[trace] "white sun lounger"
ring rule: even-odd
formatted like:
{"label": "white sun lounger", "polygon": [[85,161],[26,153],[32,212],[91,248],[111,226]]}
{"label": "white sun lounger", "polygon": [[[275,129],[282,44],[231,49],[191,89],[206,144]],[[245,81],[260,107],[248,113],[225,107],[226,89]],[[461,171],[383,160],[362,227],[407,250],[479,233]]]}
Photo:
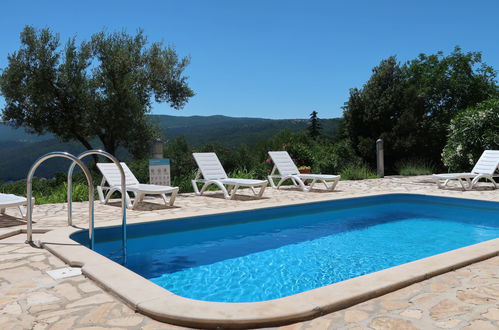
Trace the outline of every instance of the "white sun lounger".
{"label": "white sun lounger", "polygon": [[[234,178],[229,178],[215,153],[193,153],[193,156],[198,166],[196,177],[192,182],[193,187],[196,195],[202,195],[209,185],[214,184],[221,189],[226,199],[234,199],[236,192],[240,187],[250,187],[253,193],[259,198],[261,198],[267,185],[267,181],[261,180]],[[202,183],[203,185],[200,192],[199,190],[197,184]],[[256,192],[255,187],[261,187],[258,193]]]}
{"label": "white sun lounger", "polygon": [[499,165],[499,150],[485,150],[470,173],[455,173],[433,174],[433,176],[439,188],[447,187],[449,182],[452,180],[458,180],[464,190],[470,190],[477,184],[480,179],[488,180],[492,182],[495,188],[498,188],[493,178],[496,171]]}
{"label": "white sun lounger", "polygon": [[[149,184],[141,184],[134,175],[125,163],[121,162],[125,175],[126,183],[126,193],[127,207],[135,209],[140,202],[144,199],[145,195],[161,195],[165,203],[171,207],[174,203],[175,199],[179,189],[178,187],[165,186]],[[103,175],[101,185],[97,187],[98,194],[101,202],[107,204],[113,192],[117,191],[121,192],[121,177],[118,167],[113,163],[97,163],[97,166]],[[132,205],[128,192],[132,192],[135,197]],[[106,197],[104,198],[104,190],[108,190]],[[166,198],[166,194],[171,194],[169,200]],[[108,186],[104,186],[107,181]]]}
{"label": "white sun lounger", "polygon": [[[17,207],[19,210],[23,218],[26,218],[26,211],[25,207],[27,206],[27,198],[20,196],[19,196],[12,194],[6,194],[0,193],[0,214],[4,214],[6,209],[6,208]],[[34,197],[33,200],[34,202]]]}
{"label": "white sun lounger", "polygon": [[[289,155],[287,151],[269,151],[268,153],[275,164],[271,173],[268,177],[269,182],[273,188],[279,188],[286,180],[290,179],[295,186],[299,186],[302,191],[309,191],[313,188],[314,184],[318,181],[322,182],[325,186],[327,190],[333,191],[340,179],[340,175],[312,174],[301,174]],[[274,178],[280,179],[276,187],[274,182]],[[309,186],[305,186],[305,182],[308,180],[312,180]],[[276,170],[280,173],[275,175]],[[331,184],[327,185],[329,181]]]}

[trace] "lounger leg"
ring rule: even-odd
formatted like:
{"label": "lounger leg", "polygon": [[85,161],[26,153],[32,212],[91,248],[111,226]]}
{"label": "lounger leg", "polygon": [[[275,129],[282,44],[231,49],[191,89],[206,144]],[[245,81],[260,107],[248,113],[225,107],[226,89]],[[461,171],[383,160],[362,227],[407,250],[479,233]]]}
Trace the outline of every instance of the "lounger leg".
{"label": "lounger leg", "polygon": [[332,185],[330,190],[333,191],[337,185],[339,181],[339,179],[337,179],[333,181]]}
{"label": "lounger leg", "polygon": [[295,176],[291,178],[294,180],[296,180],[296,181],[300,187],[303,192],[311,190],[309,189],[308,189],[304,183],[299,177]]}
{"label": "lounger leg", "polygon": [[195,180],[191,180],[191,181],[193,188],[194,191],[196,195],[201,195],[201,193],[200,193],[197,185],[197,181]]}
{"label": "lounger leg", "polygon": [[116,190],[110,189],[106,195],[106,196],[103,203],[106,204],[108,203],[111,196]]}
{"label": "lounger leg", "polygon": [[23,206],[19,205],[18,208],[22,217],[23,218],[25,219],[27,214],[26,209],[23,209]]}
{"label": "lounger leg", "polygon": [[268,180],[272,188],[276,188],[276,185],[275,184],[272,176],[268,176]]}
{"label": "lounger leg", "polygon": [[178,191],[179,190],[176,190],[172,192],[170,196],[169,202],[169,206],[173,206],[176,199],[176,198]]}
{"label": "lounger leg", "polygon": [[284,177],[278,182],[277,187],[278,190],[282,184],[283,183],[288,179],[289,179],[288,177]]}
{"label": "lounger leg", "polygon": [[165,204],[166,205],[170,204],[169,203],[166,197],[166,194],[162,194],[159,196],[161,196]]}
{"label": "lounger leg", "polygon": [[211,183],[207,183],[209,182],[205,183],[204,184],[202,187],[200,193],[199,191],[199,195],[202,195],[205,191],[207,188]]}
{"label": "lounger leg", "polygon": [[145,196],[145,194],[141,193],[134,193],[135,197],[133,202],[132,209],[134,209],[141,203]]}
{"label": "lounger leg", "polygon": [[262,197],[267,185],[266,183],[264,184],[260,187],[260,189],[259,193],[257,197],[260,198]]}
{"label": "lounger leg", "polygon": [[239,187],[240,186],[236,184],[233,188],[231,193],[229,197],[231,199],[233,199],[234,198]]}
{"label": "lounger leg", "polygon": [[104,200],[105,200],[104,194],[101,186],[96,186],[100,202],[103,204],[104,204]]}
{"label": "lounger leg", "polygon": [[257,196],[257,193],[254,187],[252,185],[250,188],[255,196],[256,194]]}

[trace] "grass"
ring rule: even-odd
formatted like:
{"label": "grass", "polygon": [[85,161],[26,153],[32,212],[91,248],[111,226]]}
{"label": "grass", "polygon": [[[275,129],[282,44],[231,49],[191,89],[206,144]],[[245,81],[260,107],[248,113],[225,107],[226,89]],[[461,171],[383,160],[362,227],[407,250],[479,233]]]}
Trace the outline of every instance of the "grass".
{"label": "grass", "polygon": [[370,179],[377,178],[377,173],[370,168],[364,164],[351,164],[344,167],[340,172],[341,180],[357,180]]}
{"label": "grass", "polygon": [[396,167],[399,174],[403,176],[429,175],[435,172],[435,166],[430,162],[420,159],[408,159],[410,160],[405,160],[398,163]]}

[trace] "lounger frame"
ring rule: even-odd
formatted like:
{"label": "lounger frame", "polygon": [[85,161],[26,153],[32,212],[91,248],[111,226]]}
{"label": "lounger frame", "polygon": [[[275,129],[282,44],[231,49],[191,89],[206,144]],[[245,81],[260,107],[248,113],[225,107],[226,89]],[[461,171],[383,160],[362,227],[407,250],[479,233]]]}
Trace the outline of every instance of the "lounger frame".
{"label": "lounger frame", "polygon": [[[237,191],[240,187],[249,187],[255,196],[258,198],[262,198],[268,182],[264,180],[258,180],[235,178],[229,178],[215,153],[193,153],[193,156],[198,166],[195,179],[191,181],[195,194],[199,196],[203,194],[210,185],[216,185],[222,192],[225,199],[234,199],[236,195]],[[254,187],[258,187],[261,189],[257,192]],[[198,184],[202,184],[201,190],[199,190]]]}
{"label": "lounger frame", "polygon": [[[323,183],[327,191],[333,191],[336,187],[341,177],[340,175],[310,174],[301,174],[298,169],[287,152],[285,151],[270,151],[269,154],[274,164],[273,168],[268,178],[268,180],[272,188],[279,189],[284,182],[290,179],[294,186],[298,187],[303,191],[307,192],[312,190],[314,186],[318,181]],[[278,185],[275,185],[274,179],[279,179]],[[306,184],[308,180],[312,180],[309,185]]]}
{"label": "lounger frame", "polygon": [[[143,200],[146,195],[160,195],[166,205],[173,206],[179,189],[178,187],[163,186],[150,184],[140,184],[139,182],[125,163],[121,163],[126,177],[126,190],[125,195],[127,206],[127,208],[135,209]],[[117,191],[121,193],[121,183],[114,182],[114,175],[111,176],[109,169],[104,169],[103,165],[115,165],[111,163],[98,163],[97,165],[103,175],[101,185],[97,186],[98,195],[102,204],[107,204],[113,193]],[[133,203],[130,197],[129,192],[132,192],[134,196]],[[166,194],[170,194],[170,198],[167,198]],[[107,182],[110,185],[106,185]]]}

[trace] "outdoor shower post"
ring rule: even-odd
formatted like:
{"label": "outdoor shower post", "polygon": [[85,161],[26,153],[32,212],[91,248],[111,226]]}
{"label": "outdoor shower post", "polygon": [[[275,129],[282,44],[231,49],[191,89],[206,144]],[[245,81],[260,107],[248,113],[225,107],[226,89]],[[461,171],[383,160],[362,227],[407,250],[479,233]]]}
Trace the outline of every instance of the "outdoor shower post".
{"label": "outdoor shower post", "polygon": [[383,139],[379,138],[376,142],[376,147],[377,167],[377,171],[378,177],[383,178],[384,176],[384,156],[383,143]]}
{"label": "outdoor shower post", "polygon": [[153,143],[152,150],[152,158],[156,159],[160,159],[163,158],[163,154],[164,142],[160,139],[155,139]]}

